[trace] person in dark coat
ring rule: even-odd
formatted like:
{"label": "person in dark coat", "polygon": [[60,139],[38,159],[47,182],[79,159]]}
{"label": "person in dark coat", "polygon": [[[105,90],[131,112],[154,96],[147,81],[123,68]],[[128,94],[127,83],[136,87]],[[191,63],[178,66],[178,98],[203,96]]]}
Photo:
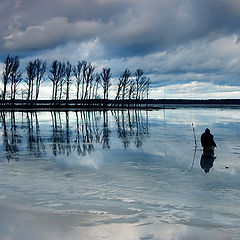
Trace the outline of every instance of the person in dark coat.
{"label": "person in dark coat", "polygon": [[212,169],[213,165],[213,164],[216,158],[214,155],[214,148],[217,147],[215,142],[214,140],[214,136],[211,134],[209,129],[207,127],[205,131],[201,136],[201,144],[203,148],[203,153],[201,157],[200,163],[201,167],[205,172],[206,173],[208,173],[211,167]]}
{"label": "person in dark coat", "polygon": [[203,148],[212,148],[217,147],[215,142],[214,140],[214,136],[211,134],[209,129],[207,127],[205,131],[201,136],[201,143]]}

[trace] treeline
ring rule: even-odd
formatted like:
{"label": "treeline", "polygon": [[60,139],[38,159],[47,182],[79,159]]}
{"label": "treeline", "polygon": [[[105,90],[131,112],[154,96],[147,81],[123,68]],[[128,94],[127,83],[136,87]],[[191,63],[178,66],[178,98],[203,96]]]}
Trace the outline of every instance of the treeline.
{"label": "treeline", "polygon": [[[52,62],[48,70],[47,66],[47,62],[40,59],[36,59],[28,62],[25,68],[25,75],[20,70],[20,61],[18,56],[12,57],[8,55],[5,60],[3,66],[2,78],[3,86],[1,90],[1,100],[2,104],[10,103],[14,105],[17,98],[18,90],[20,84],[24,84],[24,90],[20,91],[21,96],[20,98],[28,105],[38,101],[41,87],[43,82],[47,80],[52,83],[52,91],[50,98],[53,104],[64,100],[68,104],[70,100],[76,100],[76,104],[87,101],[85,100],[102,99],[107,103],[109,98],[109,90],[113,83],[111,68],[103,68],[101,73],[97,73],[95,67],[92,63],[84,61],[78,61],[76,65],[72,65],[69,61],[63,62],[56,60]],[[132,74],[129,69],[125,69],[113,86],[116,86],[114,100],[116,101],[120,100],[124,102],[127,100],[129,101],[136,100],[137,103],[139,100],[148,99],[149,95],[150,82],[150,78],[144,75],[144,71],[142,69],[138,69]],[[74,93],[70,94],[72,89]]]}

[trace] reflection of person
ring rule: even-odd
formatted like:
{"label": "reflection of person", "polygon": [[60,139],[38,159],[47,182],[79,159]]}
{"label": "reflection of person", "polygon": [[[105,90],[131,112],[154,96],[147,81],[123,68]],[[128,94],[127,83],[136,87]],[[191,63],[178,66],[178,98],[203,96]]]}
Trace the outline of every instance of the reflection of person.
{"label": "reflection of person", "polygon": [[211,134],[209,129],[207,127],[205,131],[201,136],[201,142],[203,149],[203,153],[201,157],[200,163],[201,167],[205,172],[206,173],[208,173],[211,167],[213,167],[213,163],[216,158],[215,156],[214,158],[214,148],[217,147],[215,142],[214,140],[214,136]]}
{"label": "reflection of person", "polygon": [[203,153],[201,157],[200,164],[201,168],[206,172],[204,173],[208,173],[211,167],[212,169],[213,165],[214,160],[215,162],[216,157],[214,155],[214,150],[210,148],[211,149],[205,150],[207,149],[203,149]]}

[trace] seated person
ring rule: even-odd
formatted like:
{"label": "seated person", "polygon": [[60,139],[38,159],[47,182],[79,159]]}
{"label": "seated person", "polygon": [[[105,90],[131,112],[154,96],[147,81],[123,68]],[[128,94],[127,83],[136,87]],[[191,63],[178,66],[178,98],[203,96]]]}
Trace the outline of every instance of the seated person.
{"label": "seated person", "polygon": [[214,147],[217,147],[215,142],[214,140],[214,136],[211,134],[209,129],[207,127],[205,131],[201,136],[201,143],[203,148],[208,149],[214,149]]}

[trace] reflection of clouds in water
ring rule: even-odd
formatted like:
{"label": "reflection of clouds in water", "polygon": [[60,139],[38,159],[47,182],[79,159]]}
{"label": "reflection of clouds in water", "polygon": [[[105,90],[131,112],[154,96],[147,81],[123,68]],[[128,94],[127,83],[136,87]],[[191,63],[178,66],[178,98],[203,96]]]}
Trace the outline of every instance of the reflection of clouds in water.
{"label": "reflection of clouds in water", "polygon": [[168,124],[191,124],[193,121],[195,125],[203,126],[202,125],[210,124],[210,125],[218,123],[224,123],[239,122],[240,118],[240,109],[227,109],[221,108],[223,109],[217,108],[201,108],[197,107],[195,108],[184,108],[170,109],[154,111],[150,112],[149,116],[149,120],[153,121],[154,122],[158,121],[167,123]]}
{"label": "reflection of clouds in water", "polygon": [[193,229],[189,228],[191,229],[187,229],[186,231],[175,233],[168,239],[175,240],[203,240],[207,239],[216,240],[225,240],[226,238],[221,232],[215,231],[214,230],[210,232],[208,231],[201,230],[196,228]]}
{"label": "reflection of clouds in water", "polygon": [[17,240],[21,239],[28,240],[96,240],[103,239],[126,240],[194,240],[201,240],[205,239],[218,240],[226,239],[224,234],[216,230],[208,231],[194,227],[179,225],[173,225],[161,223],[151,224],[140,224],[122,223],[87,226],[81,223],[89,220],[80,214],[56,213],[48,212],[41,209],[35,209],[16,206],[8,206],[0,204],[1,211],[0,220],[0,239],[7,240]]}
{"label": "reflection of clouds in water", "polygon": [[[225,234],[216,230],[208,231],[194,227],[189,227],[181,225],[176,226],[172,225],[159,223],[155,224],[130,224],[126,223],[97,225],[93,226],[81,226],[82,219],[81,215],[58,214],[47,212],[37,209],[10,207],[3,206],[3,209],[1,206],[1,214],[0,219],[2,224],[0,226],[0,238],[4,240],[17,240],[21,239],[28,240],[40,240],[44,239],[59,240],[96,240],[103,239],[126,240],[193,240],[201,240],[205,239],[218,240],[226,239]],[[15,214],[14,218],[10,217]]]}
{"label": "reflection of clouds in water", "polygon": [[87,167],[91,168],[98,169],[101,164],[102,166],[103,160],[102,162],[103,157],[101,152],[94,152],[89,155],[84,156],[80,156],[76,153],[72,153],[71,155],[67,157],[63,155],[56,156],[55,159],[57,163],[63,164],[63,165],[71,168],[78,167]]}

